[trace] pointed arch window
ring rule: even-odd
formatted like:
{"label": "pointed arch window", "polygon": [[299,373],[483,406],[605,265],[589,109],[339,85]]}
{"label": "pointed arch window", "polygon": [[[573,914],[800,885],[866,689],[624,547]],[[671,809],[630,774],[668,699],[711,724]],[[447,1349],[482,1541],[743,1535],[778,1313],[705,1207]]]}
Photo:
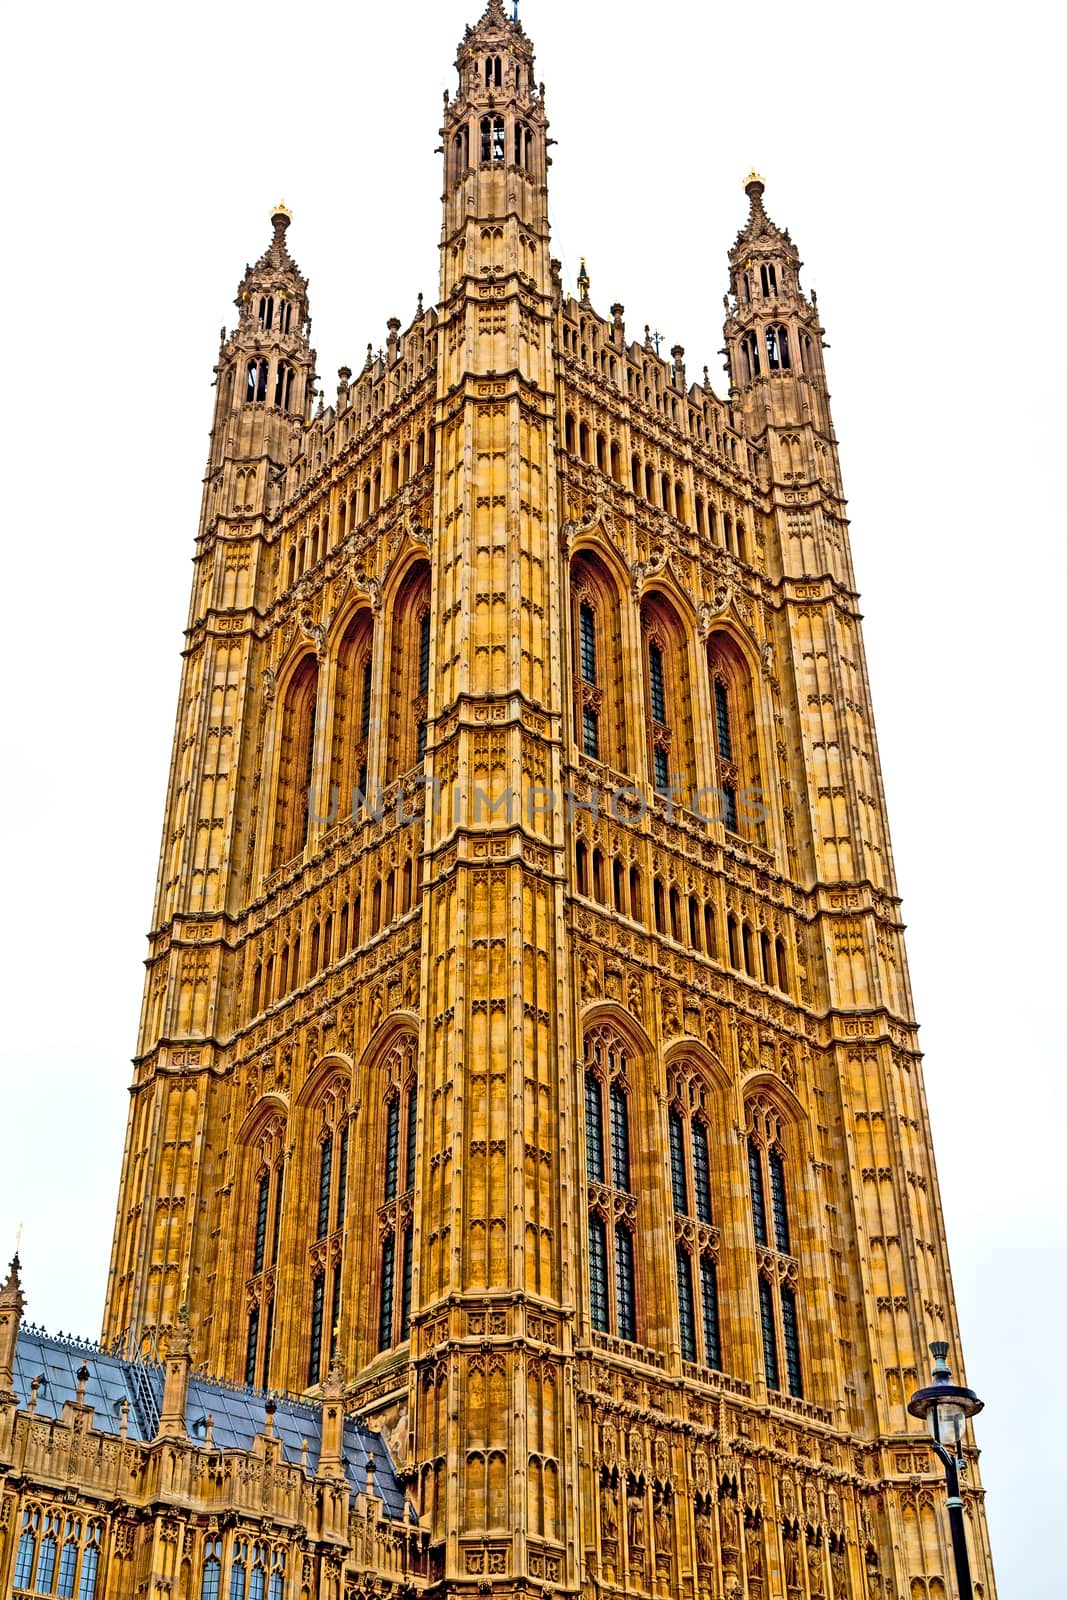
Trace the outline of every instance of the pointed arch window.
{"label": "pointed arch window", "polygon": [[320,1145],[319,1160],[317,1223],[316,1238],[320,1240],[328,1235],[330,1224],[330,1205],[333,1159],[333,1133],[328,1129]]}
{"label": "pointed arch window", "polygon": [[706,1252],[700,1259],[702,1314],[705,1352],[705,1365],[714,1370],[722,1370],[717,1267],[715,1258]]}
{"label": "pointed arch window", "polygon": [[804,1398],[798,1297],[799,1265],[793,1255],[788,1201],[787,1160],[780,1119],[772,1105],[759,1098],[749,1108],[748,1163],[754,1234],[757,1247],[761,1320],[766,1378],[769,1389],[781,1389],[783,1376],[787,1392],[795,1398]]}
{"label": "pointed arch window", "polygon": [[387,1104],[386,1123],[386,1142],[384,1196],[386,1202],[396,1198],[398,1187],[399,1164],[400,1114],[399,1096],[391,1095]]}
{"label": "pointed arch window", "polygon": [[483,164],[493,164],[503,162],[505,158],[505,126],[502,116],[484,117],[480,124],[481,142],[481,159]]}
{"label": "pointed arch window", "polygon": [[[593,1330],[631,1341],[637,1340],[638,1312],[635,1260],[635,1237],[640,1221],[639,1202],[633,1197],[626,1051],[618,1037],[609,1029],[598,1029],[586,1038],[585,1103],[585,1144],[589,1196],[588,1249],[590,1312]],[[626,1220],[617,1220],[617,1206],[625,1195]]]}
{"label": "pointed arch window", "polygon": [[393,1329],[395,1286],[395,1235],[389,1234],[382,1244],[379,1317],[379,1347],[383,1350],[391,1348],[393,1342]]}
{"label": "pointed arch window", "polygon": [[653,639],[648,646],[648,664],[650,703],[652,716],[663,724],[667,719],[663,651],[658,642]]}
{"label": "pointed arch window", "polygon": [[294,369],[288,362],[280,361],[278,365],[274,396],[274,406],[284,409],[289,409],[291,405],[294,382]]}
{"label": "pointed arch window", "polygon": [[672,1199],[675,1212],[681,1215],[688,1214],[688,1201],[685,1165],[684,1125],[681,1113],[673,1106],[669,1113],[669,1142],[672,1190]]}
{"label": "pointed arch window", "polygon": [[775,1145],[768,1152],[768,1165],[772,1203],[772,1212],[776,1247],[783,1254],[791,1254],[783,1158],[781,1150]]}
{"label": "pointed arch window", "polygon": [[40,1513],[35,1510],[28,1509],[24,1512],[22,1529],[17,1550],[14,1575],[14,1588],[28,1589],[31,1583],[37,1548],[37,1530],[40,1520]]}
{"label": "pointed arch window", "polygon": [[65,1525],[63,1542],[60,1552],[59,1563],[56,1581],[56,1593],[60,1600],[74,1600],[76,1582],[81,1526],[77,1520],[68,1517]]}
{"label": "pointed arch window", "polygon": [[432,635],[430,608],[430,574],[428,564],[419,561],[408,573],[397,596],[391,627],[386,781],[392,781],[424,760],[428,731],[428,705]]}
{"label": "pointed arch window", "polygon": [[582,678],[586,683],[597,684],[595,614],[593,608],[588,602],[583,600],[579,607],[580,661]]}
{"label": "pointed arch window", "polygon": [[788,330],[783,325],[773,324],[766,329],[766,342],[769,371],[788,370],[791,366]]}
{"label": "pointed arch window", "polygon": [[265,1261],[268,1225],[268,1216],[270,1189],[270,1172],[265,1170],[260,1176],[257,1187],[255,1233],[253,1259],[253,1274],[258,1275],[263,1269]]}
{"label": "pointed arch window", "polygon": [[268,392],[269,370],[269,361],[265,358],[261,357],[248,360],[245,396],[246,403],[265,402]]}
{"label": "pointed arch window", "polygon": [[754,1233],[757,1244],[764,1245],[768,1243],[767,1220],[761,1151],[751,1136],[748,1142],[748,1161]]}
{"label": "pointed arch window", "polygon": [[[426,608],[420,620],[419,631],[418,689],[419,698],[425,702],[428,695],[429,681],[430,646],[430,612]],[[424,703],[422,710],[422,714],[418,721],[416,758],[421,762],[425,756],[427,736],[427,722]]]}
{"label": "pointed arch window", "polygon": [[596,1331],[607,1333],[610,1326],[607,1287],[607,1235],[605,1221],[598,1213],[592,1213],[589,1218],[590,1298],[590,1311],[592,1326]]}
{"label": "pointed arch window", "polygon": [[246,1340],[245,1375],[245,1384],[249,1387],[254,1387],[256,1383],[260,1313],[259,1306],[253,1306],[249,1313]]}
{"label": "pointed arch window", "polygon": [[742,372],[742,381],[748,383],[760,376],[761,370],[759,346],[755,331],[749,330],[743,335],[740,345]]}
{"label": "pointed arch window", "polygon": [[309,655],[303,659],[293,674],[285,693],[280,712],[280,741],[271,870],[276,870],[296,857],[305,847],[309,832],[310,792],[313,770],[318,682],[318,668],[315,658]]}
{"label": "pointed arch window", "polygon": [[382,1135],[382,1202],[378,1210],[379,1236],[382,1240],[379,1259],[379,1296],[378,1345],[382,1351],[408,1339],[410,1334],[414,1256],[413,1209],[418,1130],[418,1085],[416,1067],[416,1042],[413,1036],[405,1036],[392,1047],[385,1065],[387,1083],[383,1111]]}
{"label": "pointed arch window", "polygon": [[325,1278],[323,1272],[317,1272],[312,1281],[312,1290],[308,1374],[308,1386],[318,1384],[321,1378],[323,1329],[325,1305]]}
{"label": "pointed arch window", "polygon": [[633,1236],[625,1223],[619,1222],[615,1230],[616,1283],[616,1309],[619,1338],[632,1342],[637,1340]]}
{"label": "pointed arch window", "polygon": [[46,1517],[45,1526],[46,1530],[42,1539],[38,1559],[35,1589],[38,1594],[51,1594],[53,1586],[58,1546],[56,1531],[56,1518],[51,1514]]}
{"label": "pointed arch window", "polygon": [[644,638],[644,682],[649,761],[656,790],[687,805],[691,803],[693,787],[692,711],[689,681],[686,632],[675,609],[663,595],[647,597],[642,607],[641,619]]}
{"label": "pointed arch window", "polygon": [[217,1537],[208,1537],[205,1542],[205,1553],[201,1581],[200,1600],[219,1600],[221,1576],[221,1540]]}
{"label": "pointed arch window", "polygon": [[[250,1268],[248,1292],[250,1302],[245,1341],[245,1381],[250,1387],[266,1383],[275,1286],[275,1273],[278,1257],[285,1159],[286,1124],[282,1117],[276,1115],[263,1127],[245,1156],[246,1208],[252,1215],[247,1261]],[[263,1338],[264,1317],[267,1332]]]}
{"label": "pointed arch window", "polygon": [[676,1246],[676,1268],[678,1283],[680,1346],[683,1361],[695,1362],[697,1358],[697,1346],[693,1291],[692,1260],[690,1252],[679,1242]]}
{"label": "pointed arch window", "polygon": [[248,1547],[247,1542],[237,1538],[234,1543],[231,1565],[229,1600],[246,1600],[247,1584],[247,1569]]}
{"label": "pointed arch window", "polygon": [[[668,1108],[672,1195],[675,1218],[676,1267],[680,1343],[684,1360],[721,1371],[721,1346],[718,1317],[717,1259],[720,1238],[712,1217],[711,1169],[706,1086],[696,1066],[684,1061],[675,1064],[668,1073]],[[699,1285],[699,1316],[696,1297]]]}
{"label": "pointed arch window", "polygon": [[361,609],[353,617],[346,628],[338,648],[333,678],[333,710],[330,783],[326,815],[339,822],[356,815],[366,796],[372,705],[373,660],[375,640],[372,616],[369,610]]}
{"label": "pointed arch window", "polygon": [[[305,1157],[307,1176],[304,1191],[313,1222],[308,1250],[311,1304],[308,1367],[308,1385],[318,1383],[335,1351],[341,1308],[341,1289],[346,1258],[347,1196],[351,1113],[350,1104],[351,1089],[347,1071],[339,1068],[328,1079],[316,1102],[317,1122],[310,1125]],[[322,1242],[329,1237],[334,1242],[326,1249]]]}
{"label": "pointed arch window", "polygon": [[611,1136],[611,1166],[613,1187],[629,1194],[631,1186],[629,1136],[629,1118],[627,1094],[620,1082],[616,1081],[610,1087]]}
{"label": "pointed arch window", "polygon": [[762,1273],[759,1278],[759,1291],[760,1315],[765,1377],[768,1389],[776,1392],[779,1388],[779,1374],[777,1340],[774,1306],[774,1292],[768,1279]]}
{"label": "pointed arch window", "polygon": [[747,664],[733,640],[724,634],[716,634],[708,640],[707,655],[714,707],[714,747],[716,784],[719,800],[718,817],[727,831],[753,837],[761,845],[766,843],[753,683]]}
{"label": "pointed arch window", "polygon": [[620,625],[617,590],[596,559],[584,553],[576,557],[572,566],[573,685],[576,738],[582,754],[593,760],[607,762],[618,769],[626,767],[625,709],[622,701],[620,659]]}

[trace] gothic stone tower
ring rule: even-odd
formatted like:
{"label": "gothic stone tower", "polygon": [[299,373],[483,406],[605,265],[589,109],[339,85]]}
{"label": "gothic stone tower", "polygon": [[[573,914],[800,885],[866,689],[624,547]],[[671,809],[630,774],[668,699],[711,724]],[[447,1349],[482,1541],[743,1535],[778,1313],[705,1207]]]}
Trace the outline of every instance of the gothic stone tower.
{"label": "gothic stone tower", "polygon": [[[351,1408],[385,1434],[428,1529],[431,1576],[444,1590],[802,1599],[952,1595],[938,1467],[904,1411],[933,1337],[958,1343],[815,303],[800,290],[797,249],[764,213],[762,181],[749,179],[750,216],[730,255],[727,398],[687,381],[683,353],[627,341],[622,306],[597,314],[583,268],[577,302],[563,294],[547,231],[547,118],[526,33],[492,0],[458,50],[459,94],[445,105],[440,297],[353,374],[341,368],[335,405],[316,407],[305,281],[287,252],[287,213],[240,288],[238,329],[224,337],[104,1331],[134,1347],[167,1334],[186,1303],[196,1360],[239,1382],[316,1393],[334,1362]],[[980,1594],[994,1594],[973,1446],[967,1509]]]}

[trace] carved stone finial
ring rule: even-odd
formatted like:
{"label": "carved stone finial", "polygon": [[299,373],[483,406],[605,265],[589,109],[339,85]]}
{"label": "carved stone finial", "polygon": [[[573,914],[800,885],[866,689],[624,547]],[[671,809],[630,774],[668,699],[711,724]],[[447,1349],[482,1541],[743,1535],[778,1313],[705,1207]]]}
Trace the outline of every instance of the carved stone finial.
{"label": "carved stone finial", "polygon": [[189,1356],[191,1344],[191,1331],[188,1314],[188,1309],[186,1305],[182,1305],[179,1310],[177,1323],[170,1333],[168,1344],[168,1355],[172,1358],[184,1358]]}
{"label": "carved stone finial", "polygon": [[339,1401],[344,1398],[344,1373],[339,1353],[335,1353],[322,1387],[322,1396],[324,1400]]}

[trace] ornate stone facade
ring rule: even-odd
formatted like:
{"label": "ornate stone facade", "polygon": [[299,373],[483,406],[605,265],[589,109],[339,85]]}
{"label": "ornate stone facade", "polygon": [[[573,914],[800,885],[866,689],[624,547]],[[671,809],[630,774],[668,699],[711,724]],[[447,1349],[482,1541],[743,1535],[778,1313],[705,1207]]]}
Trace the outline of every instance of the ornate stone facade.
{"label": "ornate stone facade", "polygon": [[[343,1380],[343,1404],[379,1435],[420,1517],[403,1581],[447,1590],[804,1600],[936,1600],[954,1593],[940,1470],[904,1409],[936,1337],[959,1349],[815,300],[801,290],[797,248],[764,212],[762,180],[748,179],[749,216],[729,254],[726,396],[687,378],[683,350],[627,339],[622,305],[597,314],[584,268],[573,300],[549,251],[547,117],[528,36],[493,0],[460,45],[458,95],[446,99],[440,296],[317,402],[307,296],[280,207],[270,247],[242,279],[236,329],[223,340],[104,1332],[129,1358],[170,1337],[186,1304],[193,1359],[234,1381],[318,1397],[331,1370]],[[995,1595],[974,1449],[965,1496],[977,1593]],[[270,1518],[308,1537],[306,1507]],[[309,1591],[340,1596],[344,1562]]]}

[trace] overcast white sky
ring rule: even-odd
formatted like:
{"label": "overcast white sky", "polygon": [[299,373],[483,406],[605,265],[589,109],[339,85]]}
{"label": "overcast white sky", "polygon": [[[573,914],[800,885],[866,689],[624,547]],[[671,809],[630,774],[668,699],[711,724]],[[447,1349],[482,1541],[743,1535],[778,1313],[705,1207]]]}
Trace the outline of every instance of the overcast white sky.
{"label": "overcast white sky", "polygon": [[[888,796],[969,1378],[988,1403],[978,1430],[1002,1600],[1062,1594],[1061,1509],[1050,1470],[1064,1409],[1063,1009],[1062,856],[1062,498],[1052,480],[1053,449],[1062,449],[1063,276],[1053,64],[1063,56],[1045,8],[903,3],[882,9],[834,0],[752,6],[524,4],[558,145],[551,175],[554,245],[571,286],[584,253],[598,310],[622,300],[634,338],[651,322],[723,391],[720,351],[726,250],[747,211],[741,181],[753,165],[767,177],[767,210],[793,233],[820,298]],[[386,319],[436,297],[440,169],[434,149],[457,40],[483,0],[419,0],[393,7],[204,4],[162,8],[106,0],[94,6],[19,6],[7,24],[3,431],[8,469],[4,826],[8,859],[0,1165],[0,1252],[6,1262],[20,1220],[29,1315],[56,1330],[99,1328],[158,847],[217,343],[244,265],[267,245],[270,208],[282,196],[295,212],[288,242],[308,276],[322,382],[385,340]]]}

